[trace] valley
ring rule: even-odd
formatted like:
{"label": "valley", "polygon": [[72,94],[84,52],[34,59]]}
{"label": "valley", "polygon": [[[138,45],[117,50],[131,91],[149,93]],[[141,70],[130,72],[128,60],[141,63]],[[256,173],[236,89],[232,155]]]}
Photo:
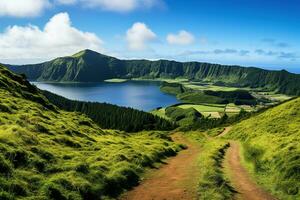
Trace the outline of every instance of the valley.
{"label": "valley", "polygon": [[186,1],[178,0],[0,0],[0,200],[300,200],[300,25],[300,0],[190,0]]}
{"label": "valley", "polygon": [[[209,81],[198,81],[181,78],[170,79],[162,78],[118,78],[112,77],[104,82],[95,83],[81,82],[28,82],[25,74],[17,75],[4,66],[0,66],[0,151],[0,198],[10,200],[31,198],[73,200],[122,199],[126,200],[137,199],[199,199],[210,200],[233,199],[297,199],[299,192],[298,171],[299,105],[299,98],[295,95],[282,94],[273,90],[260,87],[231,86]],[[255,194],[248,192],[255,190]]]}

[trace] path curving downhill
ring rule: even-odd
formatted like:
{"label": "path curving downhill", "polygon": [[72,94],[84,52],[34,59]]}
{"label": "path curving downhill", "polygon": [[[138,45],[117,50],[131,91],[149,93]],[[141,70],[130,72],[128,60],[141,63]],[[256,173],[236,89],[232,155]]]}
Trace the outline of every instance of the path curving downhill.
{"label": "path curving downhill", "polygon": [[198,163],[198,159],[200,151],[200,148],[197,144],[190,141],[185,138],[181,134],[177,133],[172,136],[172,138],[175,142],[187,145],[187,149],[182,151],[175,157],[171,158],[167,160],[167,164],[162,166],[160,169],[153,172],[150,177],[141,182],[141,184],[132,190],[128,192],[119,199],[124,200],[190,200],[197,199],[197,191],[199,171]]}
{"label": "path curving downhill", "polygon": [[229,174],[232,185],[234,187],[237,192],[236,199],[251,200],[277,200],[273,196],[268,193],[261,188],[253,181],[248,173],[245,168],[241,165],[240,152],[240,148],[238,143],[234,141],[230,141],[230,147],[227,151],[224,163],[227,170]]}

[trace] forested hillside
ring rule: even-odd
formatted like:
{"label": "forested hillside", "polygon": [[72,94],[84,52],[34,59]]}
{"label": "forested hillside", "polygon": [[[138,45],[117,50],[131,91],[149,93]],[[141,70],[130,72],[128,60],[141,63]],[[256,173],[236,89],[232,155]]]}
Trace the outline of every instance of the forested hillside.
{"label": "forested hillside", "polygon": [[97,200],[114,198],[126,189],[138,184],[140,175],[144,170],[167,156],[175,155],[180,148],[172,142],[164,133],[156,132],[142,132],[133,134],[117,131],[104,131],[95,123],[84,115],[79,113],[63,111],[50,103],[39,91],[21,76],[12,73],[0,65],[0,196],[0,200],[29,199],[76,200],[89,199]]}
{"label": "forested hillside", "polygon": [[18,73],[25,73],[30,80],[40,81],[89,82],[99,82],[106,79],[115,78],[185,78],[196,81],[209,81],[218,84],[240,87],[249,87],[270,90],[290,95],[300,95],[300,75],[293,74],[286,71],[272,71],[251,67],[230,66],[215,64],[196,62],[187,62],[183,63],[174,61],[162,60],[157,61],[139,60],[122,60],[97,53],[90,50],[84,50],[72,56],[55,59],[51,61],[39,64],[19,66],[10,66],[10,69]]}
{"label": "forested hillside", "polygon": [[69,111],[75,111],[80,112],[85,114],[92,119],[103,128],[108,129],[114,129],[123,130],[127,132],[135,132],[145,130],[170,130],[175,128],[175,124],[167,120],[153,115],[149,113],[137,110],[130,108],[121,107],[105,103],[89,102],[78,101],[70,100],[47,91],[43,91],[43,93],[51,103],[64,110]]}

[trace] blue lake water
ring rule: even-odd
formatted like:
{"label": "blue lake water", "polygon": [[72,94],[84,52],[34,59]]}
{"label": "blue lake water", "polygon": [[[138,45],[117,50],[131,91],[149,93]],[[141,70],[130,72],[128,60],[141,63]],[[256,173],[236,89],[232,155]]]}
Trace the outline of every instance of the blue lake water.
{"label": "blue lake water", "polygon": [[149,111],[158,107],[162,107],[167,106],[173,104],[179,103],[175,96],[164,93],[160,91],[159,87],[160,83],[152,81],[129,81],[121,83],[69,83],[49,83],[33,82],[37,87],[43,90],[46,90],[73,100],[89,101],[96,102],[105,102],[122,106],[130,107],[141,110]]}

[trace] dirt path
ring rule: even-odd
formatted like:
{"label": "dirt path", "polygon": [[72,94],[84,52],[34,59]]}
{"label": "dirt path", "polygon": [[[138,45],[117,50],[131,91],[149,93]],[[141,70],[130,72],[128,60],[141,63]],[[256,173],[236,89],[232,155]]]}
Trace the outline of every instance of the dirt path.
{"label": "dirt path", "polygon": [[222,133],[217,136],[217,137],[221,137],[227,134],[232,128],[233,127],[226,127]]}
{"label": "dirt path", "polygon": [[225,169],[227,170],[230,177],[230,180],[233,186],[237,191],[238,192],[236,196],[237,199],[250,200],[274,200],[276,199],[260,188],[256,183],[252,181],[248,173],[242,165],[241,166],[240,155],[239,144],[236,142],[232,141],[226,155],[224,165],[225,163]]}
{"label": "dirt path", "polygon": [[124,195],[121,199],[124,200],[192,200],[197,198],[197,187],[199,172],[198,162],[198,157],[200,152],[200,148],[197,144],[187,140],[181,134],[177,133],[172,137],[175,142],[187,145],[188,147],[187,149],[182,151],[175,157],[169,159],[166,165],[163,165],[160,169],[155,171],[138,186]]}

